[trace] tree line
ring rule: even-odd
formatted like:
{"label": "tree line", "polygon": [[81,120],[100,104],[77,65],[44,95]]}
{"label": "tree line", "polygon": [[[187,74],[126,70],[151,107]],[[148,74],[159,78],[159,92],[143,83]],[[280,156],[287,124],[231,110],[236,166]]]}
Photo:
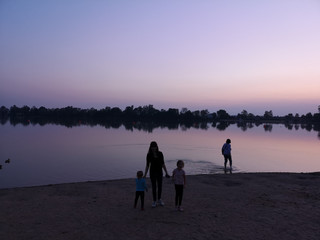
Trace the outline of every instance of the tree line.
{"label": "tree line", "polygon": [[108,107],[98,110],[94,108],[87,109],[83,109],[70,106],[62,108],[46,108],[42,106],[40,108],[34,107],[31,108],[27,106],[19,107],[15,105],[9,108],[2,106],[0,109],[0,118],[2,125],[9,120],[12,124],[19,123],[24,123],[41,124],[51,123],[67,125],[92,124],[103,124],[107,122],[121,123],[150,122],[161,124],[162,123],[170,124],[185,123],[185,124],[207,122],[227,122],[233,121],[237,122],[272,123],[300,123],[320,124],[320,104],[318,108],[318,113],[308,113],[304,115],[294,114],[291,113],[284,116],[274,116],[272,110],[267,111],[261,116],[252,114],[245,110],[236,115],[230,115],[226,110],[222,109],[210,113],[207,109],[192,111],[186,108],[179,109],[175,108],[163,109],[159,110],[150,105],[136,107],[132,106],[127,106],[123,111],[118,107]]}
{"label": "tree line", "polygon": [[26,106],[20,108],[14,105],[9,109],[3,106],[0,109],[0,124],[4,124],[9,121],[11,125],[21,124],[25,126],[38,124],[42,126],[46,124],[54,124],[69,127],[73,127],[83,125],[93,126],[100,125],[107,129],[112,128],[119,129],[122,125],[127,130],[131,131],[135,130],[150,132],[157,128],[166,128],[170,130],[178,130],[176,129],[186,130],[192,128],[206,130],[212,127],[222,131],[234,124],[243,131],[255,127],[262,125],[266,132],[272,131],[272,123],[278,123],[283,124],[289,130],[298,129],[300,128],[309,131],[313,130],[317,132],[320,140],[320,105],[318,113],[313,114],[309,113],[301,116],[291,114],[281,117],[273,115],[272,111],[266,111],[263,116],[254,115],[244,110],[239,114],[235,115],[231,115],[222,109],[216,112],[211,113],[207,110],[197,111],[192,112],[186,108],[180,110],[176,109],[160,110],[155,109],[152,105],[134,108],[133,106],[126,107],[124,111],[118,108],[113,108],[107,107],[103,109],[97,110],[93,108],[89,109],[83,109],[71,107],[48,109],[44,107],[37,108],[35,107],[30,108]]}
{"label": "tree line", "polygon": [[1,120],[16,120],[21,121],[25,120],[29,121],[46,120],[76,120],[80,121],[97,120],[107,121],[110,120],[133,121],[160,121],[173,122],[196,121],[205,121],[209,122],[222,121],[231,121],[272,122],[314,123],[320,123],[320,104],[318,108],[318,113],[308,113],[304,115],[294,114],[290,113],[284,116],[274,116],[272,110],[267,111],[261,116],[252,114],[245,110],[244,110],[236,115],[231,115],[225,110],[221,109],[216,112],[211,113],[206,109],[193,111],[183,108],[180,110],[176,108],[163,109],[159,110],[153,107],[153,105],[139,106],[140,107],[129,106],[122,110],[118,107],[108,107],[98,110],[94,108],[86,109],[76,108],[71,106],[60,108],[30,107],[26,106],[18,107],[15,105],[7,109],[4,105],[0,109],[0,116]]}

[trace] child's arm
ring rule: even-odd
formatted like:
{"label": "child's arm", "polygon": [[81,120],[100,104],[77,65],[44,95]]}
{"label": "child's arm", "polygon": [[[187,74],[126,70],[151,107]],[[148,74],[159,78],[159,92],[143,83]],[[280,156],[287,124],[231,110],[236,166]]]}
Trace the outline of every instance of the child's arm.
{"label": "child's arm", "polygon": [[174,182],[175,175],[175,171],[173,171],[172,174],[172,182]]}
{"label": "child's arm", "polygon": [[186,176],[184,172],[183,176],[184,180],[184,188],[186,185]]}
{"label": "child's arm", "polygon": [[148,192],[148,187],[146,182],[145,180],[144,184],[146,192]]}

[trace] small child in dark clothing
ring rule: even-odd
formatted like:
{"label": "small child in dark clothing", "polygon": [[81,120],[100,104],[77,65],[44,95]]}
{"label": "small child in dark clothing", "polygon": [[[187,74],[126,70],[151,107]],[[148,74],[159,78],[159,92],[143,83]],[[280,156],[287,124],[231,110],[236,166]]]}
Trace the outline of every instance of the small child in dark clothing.
{"label": "small child in dark clothing", "polygon": [[175,197],[175,202],[176,210],[181,211],[183,211],[183,209],[181,205],[182,204],[183,190],[185,186],[186,182],[186,180],[185,171],[183,170],[184,164],[185,163],[181,160],[178,160],[177,164],[177,168],[173,171],[172,178],[175,185],[176,194]]}
{"label": "small child in dark clothing", "polygon": [[137,206],[137,203],[140,196],[141,204],[141,210],[144,210],[144,193],[145,189],[147,191],[146,179],[144,178],[143,177],[143,173],[142,171],[138,171],[137,173],[136,184],[136,191],[134,204],[134,208],[138,207]]}

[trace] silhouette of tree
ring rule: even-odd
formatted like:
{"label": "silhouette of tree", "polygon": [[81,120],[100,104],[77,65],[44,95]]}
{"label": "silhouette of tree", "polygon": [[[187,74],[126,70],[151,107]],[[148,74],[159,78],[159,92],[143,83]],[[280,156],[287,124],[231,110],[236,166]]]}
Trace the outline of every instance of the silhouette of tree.
{"label": "silhouette of tree", "polygon": [[26,105],[20,108],[14,105],[9,109],[4,106],[0,107],[0,123],[5,124],[8,120],[12,125],[21,124],[25,125],[34,124],[44,125],[49,123],[63,125],[69,127],[78,126],[82,124],[93,126],[100,125],[106,128],[117,128],[124,124],[126,129],[131,130],[135,129],[140,130],[151,131],[155,128],[162,127],[166,127],[170,129],[178,129],[179,125],[183,129],[195,128],[200,129],[208,129],[208,123],[220,130],[224,130],[231,124],[236,123],[243,131],[254,126],[259,126],[263,123],[266,131],[270,131],[269,125],[276,123],[284,123],[288,129],[299,129],[300,123],[302,129],[319,131],[320,121],[320,112],[315,114],[309,113],[300,117],[297,113],[294,117],[292,113],[282,117],[273,116],[272,110],[268,111],[262,116],[256,116],[244,109],[240,114],[233,116],[229,115],[223,108],[216,112],[210,113],[207,109],[203,110],[196,110],[192,112],[186,108],[182,108],[180,112],[175,108],[170,108],[167,110],[161,109],[160,111],[151,105],[140,106],[136,108],[132,105],[126,107],[123,112],[119,107],[108,107],[98,110],[94,108],[86,109],[82,109],[69,106],[62,108],[58,108],[48,109],[43,106],[39,108],[34,106],[30,108]]}
{"label": "silhouette of tree", "polygon": [[189,120],[193,119],[194,116],[190,110],[185,111],[187,112],[182,111],[182,113],[180,114],[183,120],[186,121],[184,120]]}
{"label": "silhouette of tree", "polygon": [[230,116],[226,111],[226,110],[221,109],[217,111],[217,118],[220,120],[226,120],[230,118]]}
{"label": "silhouette of tree", "polygon": [[264,116],[265,119],[272,119],[273,115],[273,114],[272,110],[268,111],[265,111]]}
{"label": "silhouette of tree", "polygon": [[9,117],[9,109],[4,106],[1,106],[0,111],[0,123],[3,124],[4,124],[8,121]]}
{"label": "silhouette of tree", "polygon": [[249,117],[248,116],[248,114],[247,110],[243,110],[241,113],[241,115],[245,118]]}
{"label": "silhouette of tree", "polygon": [[208,118],[210,113],[209,112],[206,108],[205,110],[201,110],[200,115],[201,113],[201,118],[204,119]]}
{"label": "silhouette of tree", "polygon": [[5,117],[9,115],[9,109],[4,106],[1,106],[0,111],[0,116],[1,118]]}
{"label": "silhouette of tree", "polygon": [[123,115],[127,118],[134,118],[134,107],[133,105],[131,106],[127,106],[123,112]]}
{"label": "silhouette of tree", "polygon": [[197,110],[192,113],[194,117],[199,118],[200,118],[200,112],[201,111]]}

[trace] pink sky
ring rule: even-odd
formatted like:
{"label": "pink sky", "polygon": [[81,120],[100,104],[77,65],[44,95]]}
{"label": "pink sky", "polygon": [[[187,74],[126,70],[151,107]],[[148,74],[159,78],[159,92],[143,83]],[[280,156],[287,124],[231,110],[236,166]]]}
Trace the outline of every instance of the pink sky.
{"label": "pink sky", "polygon": [[16,1],[0,1],[0,105],[62,107],[70,105],[85,108],[102,108],[107,106],[123,108],[130,105],[140,106],[152,104],[158,109],[171,107],[180,108],[217,110],[224,109],[233,114],[239,113],[244,109],[255,114],[262,114],[267,110],[273,110],[274,114],[282,115],[290,113],[304,114],[310,112],[315,113],[320,102],[320,2],[316,0],[300,1],[296,0],[228,1],[160,1],[156,2],[144,1],[64,1],[14,0]]}

